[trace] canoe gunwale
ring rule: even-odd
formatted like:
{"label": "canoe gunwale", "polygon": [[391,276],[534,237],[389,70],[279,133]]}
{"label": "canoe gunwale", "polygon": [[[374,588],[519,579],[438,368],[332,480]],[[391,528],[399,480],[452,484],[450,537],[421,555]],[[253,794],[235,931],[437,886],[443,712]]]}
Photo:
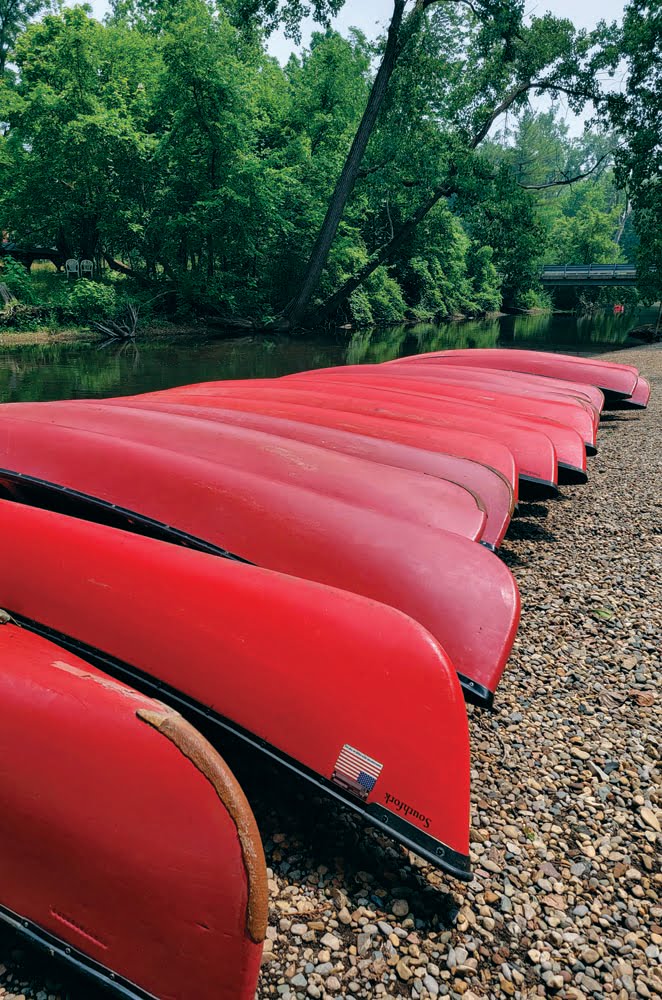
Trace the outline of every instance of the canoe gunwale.
{"label": "canoe gunwale", "polygon": [[541,479],[525,473],[519,472],[519,489],[520,499],[525,502],[529,502],[547,499],[553,499],[559,495],[558,483],[550,480]]}
{"label": "canoe gunwale", "polygon": [[[175,708],[186,719],[199,727],[201,722],[232,735],[314,785],[357,813],[371,825],[376,827],[433,865],[459,880],[467,882],[473,879],[470,858],[436,839],[374,802],[365,805],[334,782],[298,761],[260,737],[168,684],[100,650],[7,608],[8,612],[19,626],[73,653],[109,675]],[[158,1000],[146,994],[137,993],[140,1000]],[[475,689],[480,686],[470,682]],[[135,994],[123,994],[131,998]]]}
{"label": "canoe gunwale", "polygon": [[[463,695],[466,702],[487,710],[491,710],[493,706],[495,694],[489,689],[457,671],[457,675],[461,686]],[[488,543],[481,543],[487,548],[498,556],[496,549],[492,548]]]}
{"label": "canoe gunwale", "polygon": [[558,468],[559,485],[584,485],[588,480],[588,476],[586,471],[576,466],[564,462],[558,461]]}
{"label": "canoe gunwale", "polygon": [[[209,554],[235,562],[251,565],[257,565],[250,561],[221,547],[166,523],[113,503],[69,487],[13,470],[0,467],[0,486],[3,480],[19,485],[24,484],[57,495],[64,496],[68,499],[94,509],[98,509],[120,520],[122,530]],[[94,518],[82,518],[97,523],[109,523],[106,521],[96,522]]]}
{"label": "canoe gunwale", "polygon": [[65,962],[79,973],[125,1000],[159,1000],[156,996],[150,993],[111,970],[71,945],[65,944],[62,940],[43,928],[38,924],[21,916],[0,903],[0,923],[8,927],[35,946],[49,955]]}
{"label": "canoe gunwale", "polygon": [[[97,510],[112,515],[124,523],[111,525],[134,534],[138,534],[171,544],[249,565],[257,565],[220,547],[167,524],[83,492],[26,474],[0,467],[0,488],[4,479],[19,486],[23,484],[59,496],[63,496],[93,511]],[[465,701],[485,709],[493,708],[494,692],[458,671],[457,674]],[[76,516],[94,523],[109,524],[102,519],[81,516],[80,511]],[[14,501],[29,506],[38,506],[25,499],[13,497]],[[478,542],[496,554],[496,550],[490,543]],[[547,497],[553,494],[545,493],[536,499]],[[554,496],[559,491],[554,487]],[[136,526],[144,530],[136,531]]]}

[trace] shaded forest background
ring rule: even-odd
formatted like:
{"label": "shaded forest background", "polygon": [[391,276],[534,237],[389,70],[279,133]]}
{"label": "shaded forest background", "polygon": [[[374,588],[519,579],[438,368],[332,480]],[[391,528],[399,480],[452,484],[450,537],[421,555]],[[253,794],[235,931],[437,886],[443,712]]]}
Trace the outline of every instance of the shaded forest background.
{"label": "shaded forest background", "polygon": [[[84,6],[63,9],[37,1],[0,0],[0,227],[21,244],[56,246],[63,255],[95,259],[103,279],[61,291],[81,310],[109,316],[129,294],[178,316],[199,315],[265,328],[303,326],[323,321],[362,324],[547,306],[538,278],[541,264],[638,262],[641,288],[617,293],[654,299],[662,293],[661,13],[656,6],[631,0],[622,25],[601,24],[590,34],[548,14],[526,20],[519,2],[495,0],[474,3],[394,0],[390,30],[374,44],[356,30],[343,37],[325,24],[342,0],[207,2],[203,0],[117,0],[106,23],[97,22]],[[266,50],[268,31],[283,25],[295,39],[301,18],[311,8],[321,25],[306,48],[282,67]],[[36,295],[29,276],[10,260],[0,277],[25,302]],[[558,112],[560,101],[594,116],[582,136],[570,136]],[[531,97],[550,95],[550,111],[532,111]],[[619,92],[604,86],[615,71],[626,78]],[[583,306],[608,298],[608,293],[583,292]]]}

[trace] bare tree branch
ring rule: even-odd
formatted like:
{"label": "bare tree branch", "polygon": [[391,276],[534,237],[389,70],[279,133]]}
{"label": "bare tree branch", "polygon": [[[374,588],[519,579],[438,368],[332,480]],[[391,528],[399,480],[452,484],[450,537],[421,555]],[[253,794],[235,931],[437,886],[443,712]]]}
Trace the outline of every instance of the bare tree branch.
{"label": "bare tree branch", "polygon": [[613,151],[610,150],[599,158],[593,166],[588,170],[577,174],[571,177],[565,177],[561,179],[540,184],[519,184],[520,187],[526,190],[543,190],[556,187],[571,185],[591,175],[609,158],[613,155]]}
{"label": "bare tree branch", "polygon": [[381,170],[387,166],[389,162],[385,161],[370,167],[363,168],[359,171],[357,175],[357,179],[364,179],[369,176]]}
{"label": "bare tree branch", "polygon": [[510,108],[516,99],[522,94],[529,90],[532,86],[531,82],[526,82],[519,85],[510,92],[496,108],[494,108],[481,127],[474,135],[471,140],[471,148],[478,146],[488,134],[491,127],[500,115]]}

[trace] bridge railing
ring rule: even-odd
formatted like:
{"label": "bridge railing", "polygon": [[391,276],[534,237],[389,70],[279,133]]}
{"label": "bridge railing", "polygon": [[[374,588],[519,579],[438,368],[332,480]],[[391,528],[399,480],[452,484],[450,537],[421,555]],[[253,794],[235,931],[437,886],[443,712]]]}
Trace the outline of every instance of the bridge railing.
{"label": "bridge railing", "polygon": [[557,281],[561,282],[566,281],[570,282],[585,281],[603,282],[636,281],[637,275],[637,270],[635,265],[628,263],[624,264],[591,264],[585,265],[555,264],[543,266],[541,276],[542,280],[548,282]]}

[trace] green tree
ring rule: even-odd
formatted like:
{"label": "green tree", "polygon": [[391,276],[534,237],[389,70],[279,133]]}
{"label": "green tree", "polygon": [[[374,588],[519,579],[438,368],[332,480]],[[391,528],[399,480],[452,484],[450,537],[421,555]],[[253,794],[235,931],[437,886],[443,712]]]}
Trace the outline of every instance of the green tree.
{"label": "green tree", "polygon": [[[543,263],[607,263],[623,259],[623,248],[630,245],[630,230],[627,196],[616,187],[612,163],[617,141],[615,136],[591,131],[571,138],[566,127],[553,109],[540,115],[528,109],[506,129],[496,134],[485,150],[488,159],[507,172],[510,193],[502,185],[497,202],[511,207],[510,220],[506,212],[502,221],[506,228],[492,237],[497,248],[508,247],[509,263],[500,259],[499,264],[506,277],[505,284],[517,297],[536,287],[538,266]],[[494,219],[494,208],[490,207],[486,216],[479,214],[475,223],[483,230]]]}
{"label": "green tree", "polygon": [[[312,17],[319,23],[328,27],[330,20],[344,5],[345,0],[220,0],[216,3],[211,0],[205,0],[210,13],[218,11],[246,35],[252,33],[262,37],[281,27],[290,38],[300,41],[300,25],[303,18]],[[180,0],[110,0],[111,17],[115,20],[155,32],[166,30],[172,18],[176,19],[179,13]]]}
{"label": "green tree", "polygon": [[221,5],[230,15],[237,26],[242,27],[251,24],[258,27],[261,32],[269,33],[281,26],[288,36],[298,41],[300,37],[300,24],[305,17],[312,17],[319,23],[328,26],[330,19],[344,6],[345,0],[221,0]]}
{"label": "green tree", "polygon": [[549,238],[551,244],[554,248],[553,255],[557,261],[575,264],[599,264],[616,263],[622,259],[620,248],[614,238],[618,228],[619,216],[618,208],[608,212],[602,211],[587,200],[574,215],[560,216],[556,221]]}
{"label": "green tree", "polygon": [[[410,12],[406,12],[407,0],[394,0],[393,9],[378,68],[364,111],[327,207],[323,222],[312,249],[298,290],[284,312],[285,325],[297,325],[304,317],[320,280],[345,209],[359,176],[364,156],[386,97],[390,80],[402,52],[418,33],[429,9],[434,8],[439,0],[417,0]],[[476,0],[471,9],[480,21],[479,47],[487,49],[501,43],[505,54],[512,46],[513,39],[520,26],[523,8],[519,0]]]}
{"label": "green tree", "polygon": [[1,116],[8,124],[0,167],[0,215],[3,227],[20,232],[24,240],[47,245],[56,240],[63,253],[93,257],[99,253],[106,236],[128,230],[133,222],[130,208],[146,177],[152,138],[145,133],[144,89],[151,73],[143,42],[118,29],[105,29],[78,6],[30,25],[17,40],[14,58],[20,73],[17,86],[0,91]]}
{"label": "green tree", "polygon": [[507,303],[518,305],[524,294],[539,287],[539,274],[548,236],[546,229],[537,212],[534,197],[521,187],[512,171],[503,164],[494,174],[485,171],[478,195],[472,188],[465,197],[464,210],[469,230],[479,243],[493,248],[493,261],[501,276],[503,297]]}
{"label": "green tree", "polygon": [[[534,289],[543,256],[603,235],[599,250],[628,243],[631,222],[626,199],[603,169],[611,138],[569,139],[553,115],[535,116],[526,111],[529,93],[562,91],[576,108],[597,91],[591,74],[594,38],[549,15],[523,23],[518,1],[492,0],[471,8],[459,2],[410,4],[387,36],[372,44],[357,30],[344,37],[327,27],[314,32],[309,46],[282,68],[265,50],[265,33],[279,23],[293,34],[308,10],[323,24],[341,5],[340,0],[285,2],[249,0],[119,0],[103,25],[78,6],[21,27],[11,50],[16,73],[0,85],[0,224],[25,242],[56,243],[64,253],[102,257],[114,269],[175,300],[178,308],[262,327],[273,324],[302,294],[302,276],[310,274],[311,251],[323,234],[328,245],[316,257],[317,276],[307,287],[307,320],[341,318],[365,323],[498,309],[502,292],[514,300]],[[490,138],[506,110],[517,127]],[[589,172],[585,185],[570,182]]]}
{"label": "green tree", "polygon": [[654,299],[662,296],[662,80],[662,8],[653,0],[631,0],[626,7],[622,25],[605,29],[606,42],[596,57],[596,71],[605,67],[615,74],[624,59],[626,66],[625,89],[621,92],[606,92],[600,106],[603,121],[620,135],[621,143],[616,154],[617,181],[627,190],[634,212],[634,224],[639,237],[638,258],[640,286],[647,296]]}
{"label": "green tree", "polygon": [[4,75],[9,55],[12,50],[17,38],[31,20],[44,11],[54,6],[53,0],[0,0],[0,80]]}
{"label": "green tree", "polygon": [[[517,5],[505,4],[496,8],[494,22],[467,15],[457,54],[446,62],[450,70],[431,85],[432,97],[443,109],[443,117],[439,123],[444,154],[440,156],[436,172],[417,185],[418,203],[393,231],[389,239],[373,252],[369,261],[333,294],[316,314],[317,318],[331,314],[379,267],[399,252],[422,221],[440,200],[466,191],[484,171],[476,166],[476,151],[486,138],[495,122],[508,110],[522,108],[531,93],[565,93],[571,106],[580,109],[589,97],[596,96],[597,86],[590,61],[592,40],[586,33],[576,32],[571,22],[546,15],[525,25],[519,19],[521,12]],[[419,30],[435,32],[438,53],[447,53],[449,41],[445,23],[437,8],[426,21],[419,23]],[[516,40],[506,31],[498,15],[511,17],[510,25]]]}

